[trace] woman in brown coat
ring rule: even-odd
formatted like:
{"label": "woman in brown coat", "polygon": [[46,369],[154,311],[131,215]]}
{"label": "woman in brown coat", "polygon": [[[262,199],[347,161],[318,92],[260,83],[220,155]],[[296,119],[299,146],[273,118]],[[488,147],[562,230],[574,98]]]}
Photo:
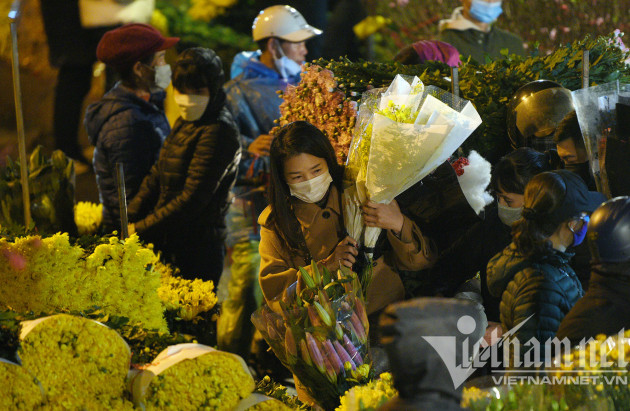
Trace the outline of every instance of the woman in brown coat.
{"label": "woman in brown coat", "polygon": [[[341,202],[343,168],[337,164],[333,147],[321,131],[309,123],[300,121],[285,126],[276,134],[270,150],[271,170],[271,181],[269,191],[269,205],[260,216],[261,238],[259,249],[261,257],[260,282],[266,302],[273,308],[277,299],[283,298],[286,292],[295,292],[293,284],[300,288],[298,267],[307,267],[312,259],[333,272],[337,270],[341,264],[351,268],[358,254],[356,240],[345,235],[342,215]],[[391,303],[404,299],[404,289],[397,270],[418,270],[429,267],[435,260],[435,252],[429,239],[423,236],[418,227],[408,218],[402,214],[395,200],[388,204],[367,203],[363,208],[364,222],[369,225],[384,229],[391,248],[374,262],[373,278],[368,290],[367,313],[375,313]]]}

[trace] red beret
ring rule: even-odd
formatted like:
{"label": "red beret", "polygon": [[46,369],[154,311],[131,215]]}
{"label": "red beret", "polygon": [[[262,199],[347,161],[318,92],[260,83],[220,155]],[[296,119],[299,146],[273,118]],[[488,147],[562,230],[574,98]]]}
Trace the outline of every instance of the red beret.
{"label": "red beret", "polygon": [[156,29],[150,25],[136,23],[132,24],[127,24],[105,33],[98,44],[96,52],[97,58],[104,63],[116,68],[122,68],[130,66],[139,61],[159,51],[165,50],[175,45],[179,40],[179,38],[171,37],[165,37]]}

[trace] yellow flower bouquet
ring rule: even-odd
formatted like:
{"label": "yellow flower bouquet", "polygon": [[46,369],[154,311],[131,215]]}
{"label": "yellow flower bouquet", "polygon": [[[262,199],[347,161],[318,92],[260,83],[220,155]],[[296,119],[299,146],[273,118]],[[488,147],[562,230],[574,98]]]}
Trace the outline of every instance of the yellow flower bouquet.
{"label": "yellow flower bouquet", "polygon": [[119,409],[126,404],[128,408],[131,404],[122,400],[126,378],[130,365],[131,354],[127,345],[117,332],[97,322],[83,318],[64,314],[60,314],[31,321],[23,322],[20,337],[21,341],[18,353],[22,366],[36,377],[41,383],[49,403],[60,408],[77,409],[95,409],[88,404],[100,404],[99,408],[110,408],[116,403]]}
{"label": "yellow flower bouquet", "polygon": [[157,356],[151,364],[131,377],[129,383],[135,405],[150,410],[154,409],[167,410],[223,410],[232,411],[239,402],[253,392],[255,386],[254,381],[244,361],[238,356],[230,353],[218,351],[210,347],[198,344],[181,344],[169,347]]}
{"label": "yellow flower bouquet", "polygon": [[344,394],[341,398],[341,404],[335,411],[359,411],[376,410],[387,401],[399,394],[393,385],[393,376],[389,373],[384,373],[379,376],[379,379],[373,381],[365,385],[353,387]]}

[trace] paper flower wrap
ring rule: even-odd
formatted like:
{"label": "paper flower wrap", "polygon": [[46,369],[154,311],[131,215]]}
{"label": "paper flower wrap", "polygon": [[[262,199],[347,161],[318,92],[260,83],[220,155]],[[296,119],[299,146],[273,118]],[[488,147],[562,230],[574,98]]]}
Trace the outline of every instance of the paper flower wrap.
{"label": "paper flower wrap", "polygon": [[344,214],[347,233],[361,243],[370,258],[380,232],[378,228],[364,226],[359,207],[368,200],[378,203],[387,203],[429,174],[448,158],[472,133],[481,123],[481,118],[471,103],[452,94],[433,86],[425,87],[419,79],[397,75],[388,88],[371,90],[364,93],[359,109],[358,118],[347,161],[344,192]]}

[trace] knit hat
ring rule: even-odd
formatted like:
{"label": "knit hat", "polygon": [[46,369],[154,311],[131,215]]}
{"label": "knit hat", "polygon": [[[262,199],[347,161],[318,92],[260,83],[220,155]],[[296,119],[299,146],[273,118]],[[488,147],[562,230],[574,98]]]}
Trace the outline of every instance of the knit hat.
{"label": "knit hat", "polygon": [[159,51],[165,50],[175,45],[179,40],[179,38],[171,37],[165,37],[156,29],[150,25],[135,23],[133,24],[127,24],[105,33],[98,44],[96,52],[97,58],[104,63],[115,68],[123,68],[131,66],[136,62],[144,59]]}
{"label": "knit hat", "polygon": [[557,225],[563,222],[580,216],[582,212],[590,214],[602,203],[607,199],[602,193],[589,191],[583,180],[575,173],[565,170],[556,170],[550,172],[559,176],[565,185],[565,194],[561,204],[555,210],[549,214],[542,215],[530,209],[523,209],[523,217],[532,220],[542,218]]}

